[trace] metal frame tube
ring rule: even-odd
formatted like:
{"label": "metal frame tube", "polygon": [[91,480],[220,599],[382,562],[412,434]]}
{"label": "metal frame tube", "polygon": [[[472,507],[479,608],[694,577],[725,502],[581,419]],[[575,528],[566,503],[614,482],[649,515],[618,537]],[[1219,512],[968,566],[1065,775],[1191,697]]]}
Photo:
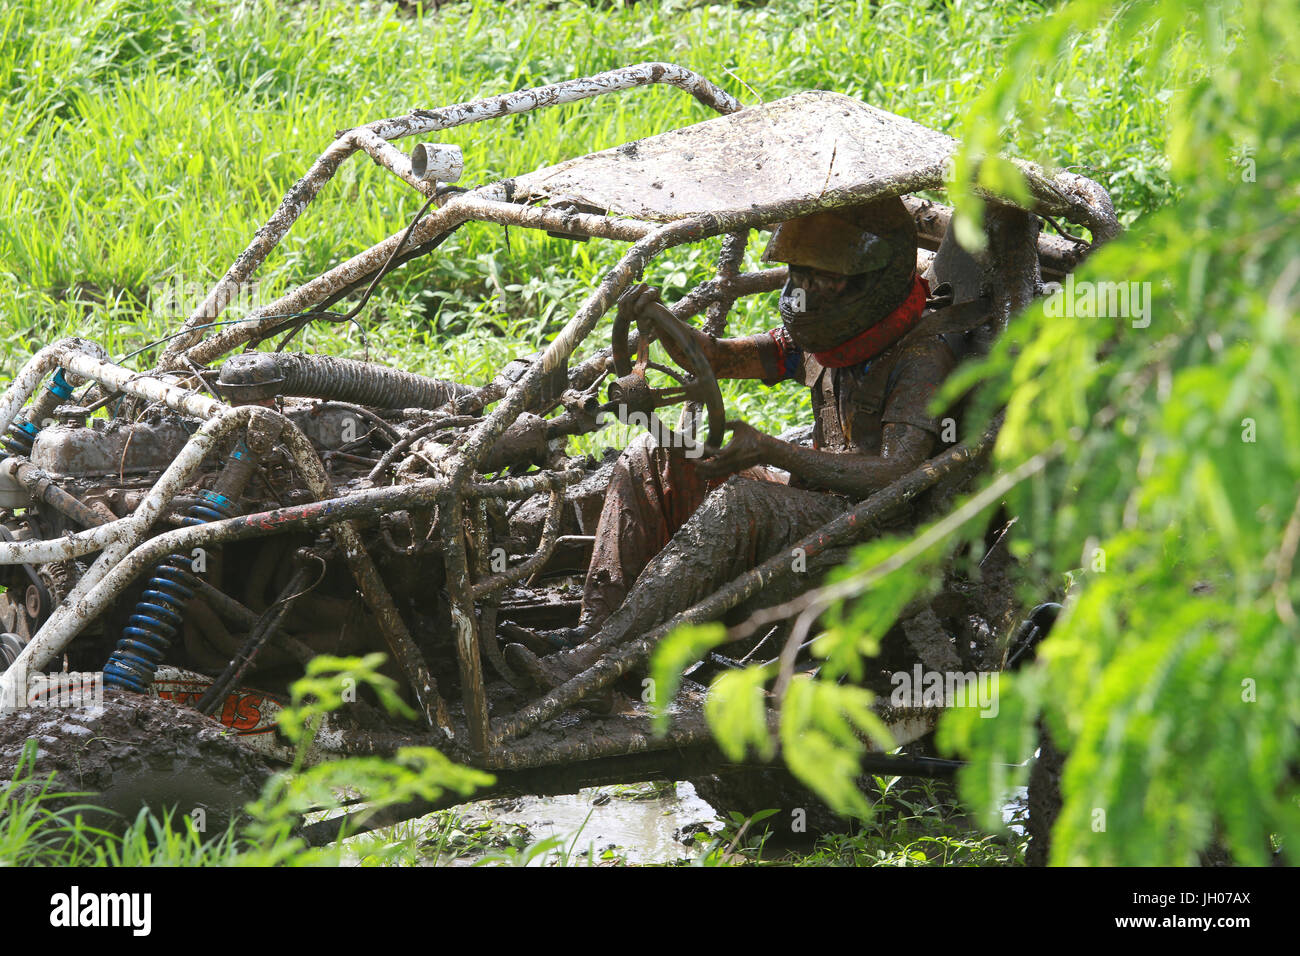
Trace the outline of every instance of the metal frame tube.
{"label": "metal frame tube", "polygon": [[[744,573],[693,606],[682,611],[633,640],[606,648],[607,652],[590,668],[509,716],[492,722],[493,739],[498,742],[523,735],[594,691],[602,689],[646,660],[661,640],[681,624],[714,620],[777,579],[794,573],[785,551]],[[833,548],[851,544],[876,527],[876,521],[900,508],[948,474],[983,460],[992,448],[1000,422],[996,422],[974,445],[958,445],[919,465],[916,469],[793,544],[812,560]]]}
{"label": "metal frame tube", "polygon": [[[43,560],[58,560],[102,548],[101,553],[24,648],[13,664],[0,677],[0,708],[15,700],[20,676],[43,667],[66,647],[92,619],[98,615],[126,584],[106,591],[104,582],[115,581],[122,572],[132,567],[132,558],[149,547],[139,547],[157,517],[188,480],[217,441],[250,419],[252,407],[228,409],[208,420],[193,436],[130,516],[77,535],[51,541],[19,543],[49,547],[56,552],[48,557],[31,557],[32,547],[16,556],[0,545],[0,563]],[[146,567],[139,567],[126,581],[164,557],[164,552],[156,554]],[[166,534],[154,538],[149,544],[165,538]]]}
{"label": "metal frame tube", "polygon": [[215,320],[244,283],[261,265],[340,166],[353,153],[369,144],[377,161],[428,196],[425,187],[410,181],[409,159],[402,165],[375,142],[436,132],[463,125],[577,101],[640,86],[663,84],[680,88],[719,113],[730,113],[742,108],[739,101],[697,73],[670,63],[648,62],[602,73],[431,110],[418,110],[401,117],[382,120],[344,132],[320,156],[304,176],[288,190],[280,206],[181,328],[190,333],[171,340],[159,360],[159,367],[167,368],[203,336],[198,326]]}
{"label": "metal frame tube", "polygon": [[524,561],[514,567],[474,583],[471,589],[473,600],[478,601],[496,594],[502,590],[528,577],[543,566],[550,557],[558,540],[564,501],[564,494],[557,488],[551,492],[541,537],[535,552]]}
{"label": "metal frame tube", "polygon": [[[486,198],[476,192],[456,195],[440,208],[429,213],[413,230],[406,244],[414,247],[471,220],[634,242],[652,233],[658,227],[635,219],[612,219],[604,216],[564,211],[542,206],[527,206]],[[191,347],[185,355],[196,364],[204,365],[271,329],[285,316],[307,311],[379,269],[388,261],[405,233],[403,229],[250,314],[247,321],[221,329]]]}

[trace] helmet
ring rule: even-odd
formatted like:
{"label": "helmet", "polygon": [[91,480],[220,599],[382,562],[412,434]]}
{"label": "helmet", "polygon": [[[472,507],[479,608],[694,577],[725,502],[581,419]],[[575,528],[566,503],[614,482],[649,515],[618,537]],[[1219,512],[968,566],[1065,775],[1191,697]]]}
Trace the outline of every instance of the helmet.
{"label": "helmet", "polygon": [[761,260],[767,262],[778,262],[846,275],[859,275],[893,267],[909,278],[915,267],[916,224],[900,197],[888,197],[859,205],[810,215],[781,223],[774,231]]}
{"label": "helmet", "polygon": [[[856,206],[811,215],[783,222],[775,229],[762,260],[784,262],[790,265],[790,276],[781,294],[780,309],[783,324],[800,347],[817,353],[834,348],[885,318],[906,299],[913,286],[916,263],[916,224],[899,197],[887,197]],[[807,269],[848,277],[838,291],[815,290],[816,281],[798,273]]]}

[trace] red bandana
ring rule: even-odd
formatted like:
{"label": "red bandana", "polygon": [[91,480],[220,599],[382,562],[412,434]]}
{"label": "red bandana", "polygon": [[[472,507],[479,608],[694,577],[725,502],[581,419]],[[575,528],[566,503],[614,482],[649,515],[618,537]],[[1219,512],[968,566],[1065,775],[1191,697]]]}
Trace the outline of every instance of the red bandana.
{"label": "red bandana", "polygon": [[813,354],[820,365],[827,368],[841,368],[860,364],[874,358],[912,329],[920,318],[929,294],[929,283],[919,275],[915,275],[912,287],[906,299],[884,319],[833,349]]}

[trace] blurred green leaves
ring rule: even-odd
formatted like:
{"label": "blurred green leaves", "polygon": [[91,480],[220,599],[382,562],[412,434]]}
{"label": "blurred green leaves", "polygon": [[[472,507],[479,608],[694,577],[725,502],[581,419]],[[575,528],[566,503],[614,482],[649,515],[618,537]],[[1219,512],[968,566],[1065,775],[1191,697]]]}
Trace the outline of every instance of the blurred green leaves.
{"label": "blurred green leaves", "polygon": [[[495,778],[485,772],[457,764],[432,747],[402,747],[391,757],[351,757],[334,759],[304,767],[324,719],[365,686],[389,713],[414,717],[414,712],[399,698],[394,680],[379,672],[385,655],[377,653],[358,658],[321,655],[309,662],[306,675],[292,684],[290,704],[279,714],[279,729],[296,747],[295,766],[269,778],[259,799],[247,808],[251,818],[242,833],[253,846],[236,861],[253,865],[335,865],[346,850],[339,841],[323,848],[307,848],[297,832],[305,813],[348,809],[362,817],[416,800],[433,801],[449,791],[468,797],[476,788],[491,784]],[[364,809],[357,810],[356,800],[365,800]]]}
{"label": "blurred green leaves", "polygon": [[[983,767],[1027,757],[1040,716],[1069,755],[1064,780],[1065,806],[1055,834],[1054,862],[1100,864],[1189,864],[1217,831],[1240,863],[1266,863],[1274,837],[1295,848],[1300,817],[1294,778],[1299,713],[1295,618],[1286,619],[1297,589],[1287,545],[1300,493],[1300,391],[1291,372],[1300,338],[1294,318],[1300,287],[1300,196],[1297,192],[1300,76],[1291,53],[1297,41],[1297,5],[1106,3],[1083,0],[1028,30],[1014,45],[1026,62],[1047,62],[1076,36],[1106,19],[1120,43],[1148,35],[1158,55],[1140,64],[1153,84],[1174,61],[1193,65],[1190,81],[1170,91],[1167,154],[1176,198],[1087,261],[1077,279],[1149,283],[1153,321],[1143,330],[1123,320],[1052,319],[1037,305],[1013,323],[981,374],[1009,408],[996,460],[1006,468],[1055,440],[1067,440],[1061,464],[1045,473],[1041,486],[1016,488],[1007,500],[1034,552],[1035,575],[1078,568],[1090,549],[1105,554],[1104,572],[1073,575],[1071,602],[1031,671],[1004,685],[1001,716],[988,722],[957,711],[945,718],[944,740],[979,758],[963,783],[990,815],[1008,780],[990,779]],[[1008,71],[984,94],[967,142],[993,148],[996,129],[1011,116],[1045,115],[1027,75]]]}
{"label": "blurred green leaves", "polygon": [[[1151,301],[1149,326],[1122,314],[1099,318],[1050,315],[1039,302],[1015,319],[987,359],[960,372],[948,394],[981,385],[966,433],[975,434],[999,406],[1006,410],[993,464],[1003,478],[1042,456],[1042,467],[1004,488],[1025,597],[1039,600],[1069,581],[1066,608],[1033,665],[1001,682],[998,717],[959,707],[944,716],[939,742],[973,759],[961,777],[963,791],[992,828],[1044,725],[1068,755],[1052,860],[1072,864],[1188,864],[1216,837],[1244,864],[1266,863],[1276,845],[1300,847],[1300,796],[1292,770],[1299,763],[1300,654],[1296,552],[1300,547],[1300,383],[1293,370],[1300,343],[1295,307],[1300,298],[1300,68],[1300,4],[1074,1],[1027,25],[1006,49],[1001,71],[970,103],[955,171],[989,193],[1014,196],[1018,187],[1007,163],[978,159],[1020,153],[1014,146],[1027,130],[1041,130],[1044,144],[1065,136],[1084,149],[1098,141],[1096,121],[1130,124],[1135,97],[1161,105],[1163,157],[1139,162],[1117,151],[1099,160],[1147,182],[1170,176],[1166,199],[1147,208],[1109,181],[1127,232],[1096,253],[1075,273],[1077,282],[1139,282]],[[872,640],[854,641],[851,628],[874,635],[899,609],[890,592],[922,593],[924,566],[882,562],[882,541],[860,547],[839,579],[859,582],[828,615],[836,657],[835,675],[857,676],[854,659],[870,651]],[[824,707],[799,698],[830,676],[792,682],[801,717],[781,713],[783,751],[792,769],[840,809],[854,803],[843,787],[855,747],[843,734],[852,701],[829,696]],[[720,739],[758,749],[757,675],[727,674],[729,707],[716,703],[709,714]],[[1079,88],[1090,79],[1081,52],[1129,50],[1135,87],[1097,112]],[[982,203],[973,186],[955,190],[960,220],[968,231],[981,221]],[[970,540],[968,524],[941,525],[940,557]],[[1041,77],[1075,70],[1050,97],[1042,96]],[[1105,169],[1084,171],[1106,184]]]}

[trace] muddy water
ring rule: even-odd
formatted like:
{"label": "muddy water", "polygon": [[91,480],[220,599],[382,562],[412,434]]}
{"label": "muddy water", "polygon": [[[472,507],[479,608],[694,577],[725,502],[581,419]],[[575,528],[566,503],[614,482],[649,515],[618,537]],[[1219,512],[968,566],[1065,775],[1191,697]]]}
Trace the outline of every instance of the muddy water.
{"label": "muddy water", "polygon": [[[414,834],[423,847],[418,863],[435,866],[511,865],[542,866],[589,866],[667,864],[696,861],[723,828],[716,811],[685,782],[591,788],[565,796],[501,798],[467,804],[359,839],[378,839],[380,843]],[[1022,787],[1008,794],[1001,808],[1002,819],[1012,833],[1023,836],[1027,810],[1027,789]],[[360,854],[351,854],[349,862],[360,863]]]}
{"label": "muddy water", "polygon": [[1000,808],[1003,823],[1015,834],[1022,836],[1025,832],[1025,826],[1028,816],[1028,787],[1019,787],[1014,790]]}
{"label": "muddy water", "polygon": [[710,834],[722,829],[716,811],[696,794],[690,783],[680,782],[590,788],[571,795],[547,797],[522,796],[470,803],[419,819],[398,829],[374,834],[381,842],[413,832],[426,849],[419,862],[429,865],[469,866],[488,862],[530,866],[643,864],[668,864],[696,859],[710,842]]}
{"label": "muddy water", "polygon": [[698,797],[690,783],[683,782],[665,787],[638,786],[587,789],[572,795],[552,797],[525,797],[485,802],[464,807],[467,818],[481,813],[498,824],[522,824],[536,842],[556,837],[562,846],[555,855],[567,855],[569,864],[622,859],[629,863],[667,863],[693,858],[708,841],[707,830],[701,840],[690,840],[699,827],[718,829],[717,814],[707,803]]}

